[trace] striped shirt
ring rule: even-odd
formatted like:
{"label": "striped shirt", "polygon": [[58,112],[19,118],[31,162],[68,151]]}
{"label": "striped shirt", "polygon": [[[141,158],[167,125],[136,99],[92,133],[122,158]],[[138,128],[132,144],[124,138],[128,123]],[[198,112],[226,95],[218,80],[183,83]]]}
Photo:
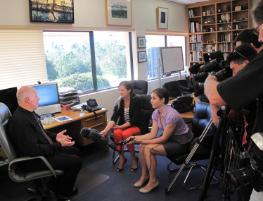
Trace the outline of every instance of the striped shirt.
{"label": "striped shirt", "polygon": [[125,122],[130,122],[129,108],[128,106],[128,108],[124,108],[124,118]]}

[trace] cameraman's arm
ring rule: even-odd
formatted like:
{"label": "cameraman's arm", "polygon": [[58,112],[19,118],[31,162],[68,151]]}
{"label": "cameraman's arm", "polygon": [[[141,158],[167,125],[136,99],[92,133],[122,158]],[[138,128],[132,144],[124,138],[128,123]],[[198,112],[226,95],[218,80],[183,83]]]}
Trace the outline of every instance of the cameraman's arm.
{"label": "cameraman's arm", "polygon": [[209,100],[211,112],[211,116],[213,124],[216,126],[218,126],[219,122],[219,118],[217,114],[218,110],[219,110],[220,106],[225,105],[225,103],[221,96],[219,94],[217,90],[217,88],[218,82],[214,76],[209,75],[206,80],[204,86],[205,94]]}
{"label": "cameraman's arm", "polygon": [[206,80],[204,84],[204,90],[205,94],[207,97],[210,103],[211,104],[216,106],[219,107],[226,104],[222,97],[219,94],[217,90],[218,83],[219,83],[214,76],[210,75],[209,75]]}

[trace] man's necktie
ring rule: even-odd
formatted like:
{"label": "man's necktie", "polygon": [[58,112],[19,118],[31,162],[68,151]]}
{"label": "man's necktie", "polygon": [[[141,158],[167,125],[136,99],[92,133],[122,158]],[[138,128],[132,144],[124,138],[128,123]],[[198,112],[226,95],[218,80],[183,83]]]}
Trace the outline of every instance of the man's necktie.
{"label": "man's necktie", "polygon": [[40,117],[35,113],[34,112],[34,116],[37,122],[39,127],[40,127],[41,132],[45,138],[46,138],[49,143],[49,144],[53,144],[53,142],[51,138],[47,135],[44,129],[40,120]]}

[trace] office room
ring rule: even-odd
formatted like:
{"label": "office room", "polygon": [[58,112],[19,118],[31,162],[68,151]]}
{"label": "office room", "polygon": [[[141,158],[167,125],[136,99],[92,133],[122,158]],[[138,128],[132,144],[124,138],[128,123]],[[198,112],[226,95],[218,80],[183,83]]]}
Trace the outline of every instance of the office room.
{"label": "office room", "polygon": [[[220,136],[224,131],[223,118],[219,117],[219,126],[216,122],[213,103],[204,83],[212,74],[227,80],[230,76],[223,74],[224,68],[231,68],[226,64],[231,54],[237,51],[234,39],[244,30],[257,27],[259,34],[262,27],[257,18],[252,19],[252,11],[262,0],[94,0],[1,0],[0,15],[0,116],[1,120],[0,135],[0,200],[7,201],[38,200],[108,201],[157,200],[167,201],[174,200],[254,200],[250,197],[251,191],[256,192],[254,186],[249,188],[237,178],[241,170],[236,164],[239,159],[234,153],[234,143],[225,143],[235,139]],[[206,77],[200,82],[197,77],[202,73],[202,69],[210,69],[204,72]]]}

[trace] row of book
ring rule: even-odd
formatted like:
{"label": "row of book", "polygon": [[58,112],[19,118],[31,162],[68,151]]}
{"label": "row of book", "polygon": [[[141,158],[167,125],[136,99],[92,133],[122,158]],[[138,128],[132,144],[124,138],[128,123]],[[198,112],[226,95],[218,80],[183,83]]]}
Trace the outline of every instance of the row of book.
{"label": "row of book", "polygon": [[189,27],[190,25],[189,29],[191,33],[200,32],[201,32],[201,26],[199,22],[190,22]]}
{"label": "row of book", "polygon": [[192,42],[202,42],[202,35],[191,35],[189,39],[191,43]]}
{"label": "row of book", "polygon": [[194,62],[198,62],[202,60],[202,52],[194,51],[195,52],[191,52],[190,55],[190,61]]}
{"label": "row of book", "polygon": [[191,44],[191,50],[194,51],[202,51],[203,47],[203,45],[199,43],[197,44]]}

